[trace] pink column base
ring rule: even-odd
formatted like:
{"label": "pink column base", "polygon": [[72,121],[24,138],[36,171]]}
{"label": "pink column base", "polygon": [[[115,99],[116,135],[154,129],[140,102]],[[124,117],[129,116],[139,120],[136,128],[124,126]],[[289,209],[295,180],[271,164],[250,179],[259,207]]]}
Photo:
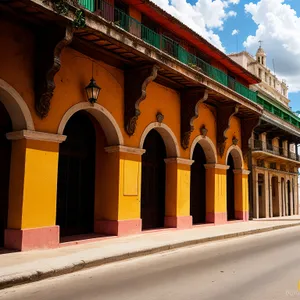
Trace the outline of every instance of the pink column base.
{"label": "pink column base", "polygon": [[94,227],[95,233],[99,233],[107,235],[126,236],[126,235],[135,234],[141,233],[142,224],[142,220],[140,219],[134,219],[132,220],[101,220],[95,221],[95,223]]}
{"label": "pink column base", "polygon": [[45,227],[26,229],[5,229],[5,248],[10,249],[16,250],[25,251],[36,249],[51,248],[55,248],[59,246],[59,226],[53,226],[49,227]]}
{"label": "pink column base", "polygon": [[225,224],[227,221],[227,213],[225,212],[207,212],[206,215],[206,222],[208,223],[221,224]]}
{"label": "pink column base", "polygon": [[166,216],[164,221],[165,227],[169,228],[173,228],[184,229],[192,228],[192,216]]}
{"label": "pink column base", "polygon": [[245,221],[249,221],[249,212],[247,211],[235,211],[235,215],[236,219]]}

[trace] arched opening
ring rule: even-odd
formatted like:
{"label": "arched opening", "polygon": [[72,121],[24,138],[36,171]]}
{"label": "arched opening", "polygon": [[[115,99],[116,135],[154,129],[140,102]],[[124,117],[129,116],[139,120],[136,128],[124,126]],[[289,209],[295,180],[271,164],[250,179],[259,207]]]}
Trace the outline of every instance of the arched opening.
{"label": "arched opening", "polygon": [[167,153],[164,141],[160,134],[153,128],[147,135],[142,146],[146,151],[142,158],[142,179],[141,202],[141,209],[142,229],[144,230],[164,227],[165,207],[165,185],[166,173],[164,160]]}
{"label": "arched opening", "polygon": [[287,183],[287,216],[291,216],[291,204],[292,206],[291,201],[291,187],[290,180],[288,180]]}
{"label": "arched opening", "polygon": [[78,111],[68,121],[64,129],[63,134],[67,136],[66,141],[60,145],[58,175],[57,198],[57,223],[60,227],[60,233],[61,237],[83,234],[92,233],[94,226],[94,210],[95,188],[95,157],[96,139],[95,128],[89,114],[83,111]]}
{"label": "arched opening", "polygon": [[259,208],[259,218],[265,218],[266,216],[265,212],[266,212],[265,187],[265,176],[262,174],[258,174],[258,190]]}
{"label": "arched opening", "polygon": [[235,187],[234,176],[234,172],[233,172],[235,167],[234,163],[234,159],[231,153],[229,153],[227,160],[227,164],[229,167],[229,169],[227,171],[227,220],[234,220],[235,218]]}
{"label": "arched opening", "polygon": [[280,216],[280,212],[279,207],[280,207],[279,202],[279,193],[278,182],[278,178],[277,176],[273,176],[271,180],[272,184],[272,205],[273,217],[278,217]]}
{"label": "arched opening", "polygon": [[6,133],[12,131],[12,123],[9,115],[7,111],[2,102],[0,102],[0,164],[1,168],[0,175],[0,247],[4,247],[4,232],[7,226],[8,207],[9,195],[9,187],[10,167],[11,145],[10,141],[6,139]]}
{"label": "arched opening", "polygon": [[204,166],[206,163],[206,158],[205,153],[203,149],[199,143],[197,143],[194,149],[193,156],[192,158],[194,162],[191,167],[191,179],[190,202],[190,213],[193,219],[193,224],[205,223],[206,219],[206,171]]}

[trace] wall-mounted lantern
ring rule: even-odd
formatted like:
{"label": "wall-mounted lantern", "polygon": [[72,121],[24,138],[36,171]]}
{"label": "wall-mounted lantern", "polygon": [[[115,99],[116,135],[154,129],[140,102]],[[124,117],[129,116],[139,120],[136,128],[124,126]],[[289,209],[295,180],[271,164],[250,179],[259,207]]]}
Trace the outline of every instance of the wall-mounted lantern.
{"label": "wall-mounted lantern", "polygon": [[93,104],[98,101],[97,100],[101,89],[97,84],[93,77],[88,85],[85,89],[86,91],[88,101],[92,104]]}

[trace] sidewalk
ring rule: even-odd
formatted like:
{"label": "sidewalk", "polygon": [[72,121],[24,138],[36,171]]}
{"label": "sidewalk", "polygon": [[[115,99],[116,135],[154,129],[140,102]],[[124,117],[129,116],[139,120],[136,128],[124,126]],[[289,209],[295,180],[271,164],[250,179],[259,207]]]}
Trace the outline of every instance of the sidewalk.
{"label": "sidewalk", "polygon": [[56,249],[25,252],[20,252],[4,253],[0,254],[0,289],[19,284],[26,283],[73,272],[86,268],[97,266],[130,258],[147,255],[168,250],[202,243],[212,241],[246,235],[295,226],[300,226],[300,216],[293,216],[291,217],[256,220],[245,222],[234,222],[223,225],[198,226],[187,230],[180,230],[170,229],[145,233],[138,235],[118,238],[114,237],[104,238],[93,242],[70,246],[61,247]]}

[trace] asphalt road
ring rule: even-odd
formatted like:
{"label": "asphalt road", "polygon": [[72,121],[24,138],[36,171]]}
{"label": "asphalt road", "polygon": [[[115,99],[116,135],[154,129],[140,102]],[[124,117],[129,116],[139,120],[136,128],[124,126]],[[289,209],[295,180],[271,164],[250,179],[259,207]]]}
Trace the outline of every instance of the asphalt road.
{"label": "asphalt road", "polygon": [[150,300],[154,299],[169,300],[245,300],[271,300],[300,299],[300,285],[298,291],[298,283],[300,279],[300,227],[276,231],[223,241],[215,242],[136,259],[104,266],[30,284],[0,291],[0,299],[15,300],[64,300],[68,299],[75,300],[79,299],[90,300]]}

